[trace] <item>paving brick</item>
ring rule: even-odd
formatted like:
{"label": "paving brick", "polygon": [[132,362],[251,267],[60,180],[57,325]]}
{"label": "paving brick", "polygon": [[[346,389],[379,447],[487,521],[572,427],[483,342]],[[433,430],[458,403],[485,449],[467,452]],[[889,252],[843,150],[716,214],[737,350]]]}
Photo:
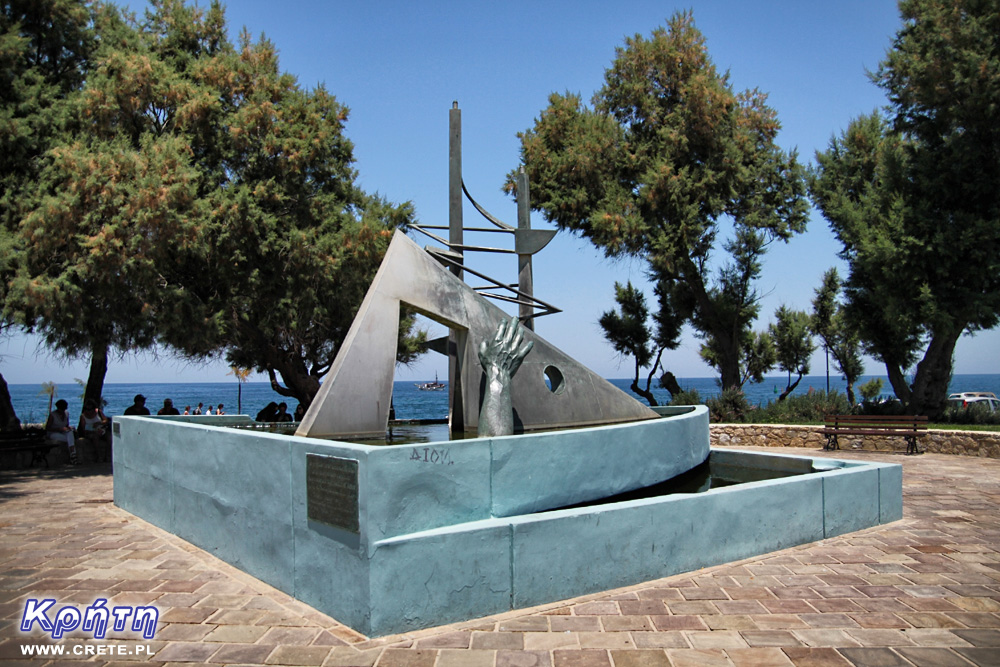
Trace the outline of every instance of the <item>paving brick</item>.
{"label": "paving brick", "polygon": [[651,622],[647,616],[623,616],[604,616],[600,617],[602,629],[607,632],[616,632],[636,630],[653,630]]}
{"label": "paving brick", "polygon": [[[155,604],[162,610],[155,645],[157,662],[227,664],[324,664],[336,667],[433,664],[437,667],[477,667],[595,663],[608,667],[640,665],[822,665],[875,664],[941,665],[996,664],[1000,649],[1000,465],[1000,461],[929,455],[907,458],[866,451],[865,459],[903,463],[905,520],[747,560],[631,587],[538,611],[517,613],[402,637],[371,641],[311,608],[107,504],[79,503],[76,498],[111,498],[110,476],[100,474],[61,478],[57,472],[34,471],[11,478],[0,471],[0,483],[16,492],[0,501],[6,524],[0,542],[0,658],[20,658],[12,638],[25,597],[49,592],[63,604],[88,604],[100,593],[120,604]],[[29,500],[34,484],[67,511],[54,514]],[[975,474],[976,489],[965,483]]]}
{"label": "paving brick", "polygon": [[522,633],[499,632],[472,632],[471,648],[478,649],[510,649],[519,650],[524,648]]}
{"label": "paving brick", "polygon": [[324,667],[373,667],[383,652],[382,648],[369,649],[361,651],[347,647],[342,648],[332,648],[324,664]]}
{"label": "paving brick", "polygon": [[[506,667],[550,667],[550,661],[547,653],[531,654],[525,651],[515,652],[484,650],[470,650],[440,649],[435,667],[494,667],[494,665]],[[506,659],[501,660],[499,654],[509,654],[519,656],[520,660],[514,661]],[[529,655],[534,657],[529,659]]]}
{"label": "paving brick", "polygon": [[679,649],[668,649],[667,654],[673,667],[732,667],[732,663],[722,649],[693,649],[689,650]]}
{"label": "paving brick", "polygon": [[952,631],[954,634],[975,647],[1000,647],[1000,630],[996,629],[957,629]]}
{"label": "paving brick", "polygon": [[980,667],[1000,667],[1000,652],[992,649],[982,648],[958,648],[954,650],[960,655],[974,664]]}
{"label": "paving brick", "polygon": [[690,644],[687,640],[685,634],[681,632],[636,632],[630,633],[637,648],[689,648]]}
{"label": "paving brick", "polygon": [[740,633],[736,631],[713,631],[709,632],[690,632],[687,637],[694,649],[724,649],[747,648],[749,645]]}
{"label": "paving brick", "polygon": [[242,644],[231,644],[220,647],[218,651],[209,658],[208,662],[213,663],[240,664],[255,663],[262,664],[267,657],[271,654],[275,647],[270,645]]}
{"label": "paving brick", "polygon": [[156,653],[156,661],[167,662],[208,662],[210,658],[221,647],[217,644],[206,644],[191,642],[170,642],[161,650]]}
{"label": "paving brick", "polygon": [[472,634],[468,632],[450,632],[418,640],[416,644],[418,648],[469,648],[471,642]]}
{"label": "paving brick", "polygon": [[896,649],[897,653],[917,667],[968,667],[968,661],[952,650],[945,648],[935,648],[918,647],[914,648],[902,648]]}
{"label": "paving brick", "polygon": [[523,646],[525,650],[538,651],[549,651],[555,649],[569,649],[580,648],[580,641],[577,633],[573,632],[565,632],[535,633],[529,632],[523,634]]}
{"label": "paving brick", "polygon": [[633,650],[629,651],[621,650],[612,650],[610,653],[614,667],[671,667],[671,664],[664,650]]}
{"label": "paving brick", "polygon": [[655,600],[637,600],[633,601],[627,600],[618,602],[621,614],[630,616],[639,615],[660,615],[668,613],[667,608],[662,600],[657,599]]}
{"label": "paving brick", "polygon": [[552,652],[553,662],[553,667],[612,667],[611,659],[608,651],[599,649],[581,649],[579,650],[556,650]]}
{"label": "paving brick", "polygon": [[601,617],[595,616],[580,617],[576,616],[553,616],[549,618],[550,627],[552,632],[566,632],[597,631],[601,630]]}
{"label": "paving brick", "polygon": [[669,616],[651,616],[650,618],[655,628],[661,631],[684,630],[707,630],[708,627],[702,618],[698,616],[688,615],[675,616],[674,614]]}
{"label": "paving brick", "polygon": [[710,630],[750,630],[761,629],[751,616],[747,615],[710,615],[703,618]]}
{"label": "paving brick", "polygon": [[378,662],[379,667],[434,667],[439,653],[435,650],[415,650],[386,648]]}
{"label": "paving brick", "polygon": [[909,662],[889,648],[843,648],[840,652],[850,661],[855,665],[862,667],[909,667]]}
{"label": "paving brick", "polygon": [[775,630],[758,630],[756,631],[743,631],[741,634],[749,646],[754,647],[775,647],[798,646],[803,644],[791,631]]}
{"label": "paving brick", "polygon": [[850,667],[852,663],[845,658],[834,648],[810,648],[788,647],[781,649],[797,667]]}
{"label": "paving brick", "polygon": [[[277,646],[268,656],[264,662],[269,665],[288,665],[300,667],[306,667],[323,665],[331,650],[329,647],[306,646]],[[419,653],[411,650],[410,655]]]}
{"label": "paving brick", "polygon": [[793,663],[781,649],[773,648],[738,648],[725,650],[727,655],[735,667],[790,667]]}

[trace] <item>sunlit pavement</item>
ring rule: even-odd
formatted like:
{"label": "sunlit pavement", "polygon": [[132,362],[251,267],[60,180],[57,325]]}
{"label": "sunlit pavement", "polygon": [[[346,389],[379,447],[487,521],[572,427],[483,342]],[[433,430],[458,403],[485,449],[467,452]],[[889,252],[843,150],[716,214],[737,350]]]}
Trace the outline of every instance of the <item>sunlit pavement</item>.
{"label": "sunlit pavement", "polygon": [[[863,452],[835,452],[836,456],[904,465],[904,519],[888,525],[737,562],[576,599],[447,626],[371,640],[181,540],[113,506],[111,470],[106,466],[0,472],[0,662],[38,665],[176,663],[424,667],[535,666],[564,667],[645,667],[696,665],[1000,665],[1000,460],[929,454],[909,456]],[[113,605],[155,605],[161,613],[153,640],[111,631],[104,641],[76,629],[56,643],[36,626],[29,635],[18,630],[28,598],[84,607],[103,597]],[[39,645],[65,645],[67,649],[62,658],[24,656]],[[828,457],[832,453],[801,449],[766,450]],[[114,647],[97,656],[97,646]]]}

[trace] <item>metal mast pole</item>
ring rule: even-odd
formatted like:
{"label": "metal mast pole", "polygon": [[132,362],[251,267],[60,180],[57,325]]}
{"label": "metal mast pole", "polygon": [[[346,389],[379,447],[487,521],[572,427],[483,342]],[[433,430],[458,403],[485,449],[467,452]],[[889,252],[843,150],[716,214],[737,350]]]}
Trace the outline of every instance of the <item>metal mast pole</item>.
{"label": "metal mast pole", "polygon": [[[463,225],[462,153],[461,128],[461,111],[458,106],[458,102],[454,101],[449,116],[449,239],[451,246],[448,250],[459,255],[456,265],[450,267],[451,272],[461,280],[463,277],[461,249],[464,242]],[[465,429],[462,377],[462,358],[466,334],[451,329],[448,346],[449,369],[448,378],[450,431],[461,432]]]}
{"label": "metal mast pole", "polygon": [[[519,169],[517,176],[517,230],[530,230],[530,204],[529,181],[527,175],[522,165]],[[518,252],[518,290],[529,297],[533,297],[532,254]],[[522,325],[530,330],[534,330],[533,306],[522,302],[519,306],[519,317]]]}

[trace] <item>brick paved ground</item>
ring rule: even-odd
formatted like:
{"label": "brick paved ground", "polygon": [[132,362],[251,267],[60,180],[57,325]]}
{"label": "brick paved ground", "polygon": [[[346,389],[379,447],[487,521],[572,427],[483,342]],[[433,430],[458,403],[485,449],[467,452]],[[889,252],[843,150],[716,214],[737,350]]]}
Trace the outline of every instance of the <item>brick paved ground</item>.
{"label": "brick paved ground", "polygon": [[[926,454],[918,457],[843,451],[842,456],[904,464],[904,519],[889,525],[738,562],[559,603],[400,636],[369,640],[330,618],[111,505],[112,477],[102,467],[0,473],[0,661],[23,661],[22,645],[40,644],[39,631],[24,637],[17,628],[27,598],[54,598],[61,604],[89,604],[102,595],[113,604],[155,604],[162,612],[155,640],[115,639],[102,642],[74,632],[58,644],[85,649],[104,644],[130,651],[142,643],[156,653],[152,656],[92,657],[86,664],[150,664],[315,665],[374,667],[603,667],[827,665],[1000,665],[1000,460]],[[69,659],[35,658],[30,664],[73,665]],[[794,453],[826,455],[813,450],[786,450]]]}

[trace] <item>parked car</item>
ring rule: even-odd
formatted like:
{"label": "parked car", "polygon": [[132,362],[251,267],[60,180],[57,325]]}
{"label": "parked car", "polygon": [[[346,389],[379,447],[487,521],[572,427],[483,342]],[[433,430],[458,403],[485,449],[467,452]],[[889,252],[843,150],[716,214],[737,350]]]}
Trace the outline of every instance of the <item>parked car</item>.
{"label": "parked car", "polygon": [[964,392],[949,394],[948,401],[950,406],[958,408],[966,408],[974,404],[983,404],[992,412],[997,412],[1000,408],[1000,401],[993,392]]}

